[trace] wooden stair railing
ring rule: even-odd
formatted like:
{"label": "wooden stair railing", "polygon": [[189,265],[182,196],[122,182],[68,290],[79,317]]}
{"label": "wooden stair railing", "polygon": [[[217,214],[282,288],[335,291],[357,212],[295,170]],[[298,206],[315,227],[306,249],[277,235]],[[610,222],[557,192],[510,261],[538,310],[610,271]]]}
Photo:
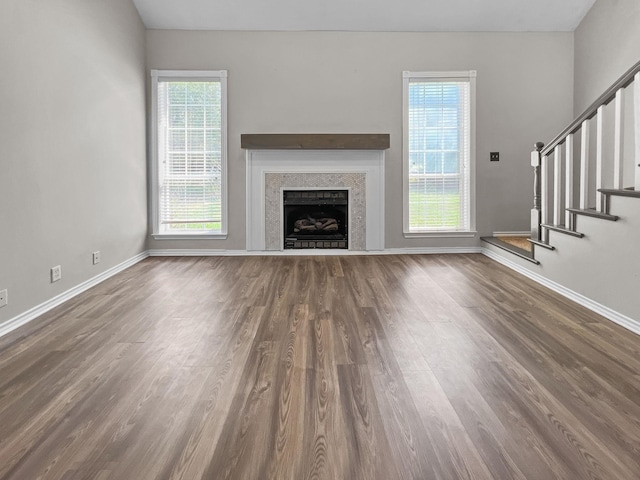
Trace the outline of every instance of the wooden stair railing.
{"label": "wooden stair railing", "polygon": [[[577,215],[586,215],[612,221],[618,220],[618,216],[610,214],[610,197],[616,195],[640,198],[640,61],[623,75],[582,114],[578,117],[546,146],[541,142],[537,142],[531,156],[531,164],[534,169],[534,204],[531,214],[531,242],[537,245],[549,246],[549,230],[557,231],[575,236],[583,236],[577,230]],[[633,123],[634,147],[632,151],[625,151],[625,133],[625,109],[629,107],[629,90],[633,90]],[[608,128],[608,120],[613,115],[613,128]],[[578,191],[574,187],[574,178],[579,178]],[[592,128],[595,130],[595,142],[591,141]],[[590,179],[590,172],[595,174],[595,179]],[[607,135],[611,129],[613,138]],[[612,143],[614,148],[607,148]]]}

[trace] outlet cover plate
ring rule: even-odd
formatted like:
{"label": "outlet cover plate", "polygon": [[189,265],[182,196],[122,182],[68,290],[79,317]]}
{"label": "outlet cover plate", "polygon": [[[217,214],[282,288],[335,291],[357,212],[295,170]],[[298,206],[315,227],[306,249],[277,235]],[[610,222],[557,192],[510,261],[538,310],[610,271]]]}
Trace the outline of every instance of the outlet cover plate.
{"label": "outlet cover plate", "polygon": [[51,281],[52,283],[56,282],[60,280],[62,276],[61,267],[60,265],[59,265],[52,268],[51,269]]}
{"label": "outlet cover plate", "polygon": [[93,252],[92,257],[94,266],[95,265],[101,262],[101,252],[99,251],[95,251],[97,252]]}
{"label": "outlet cover plate", "polygon": [[0,291],[0,307],[3,307],[7,305],[8,303],[8,290],[6,289]]}
{"label": "outlet cover plate", "polygon": [[490,161],[498,161],[500,160],[500,156],[499,152],[490,152]]}

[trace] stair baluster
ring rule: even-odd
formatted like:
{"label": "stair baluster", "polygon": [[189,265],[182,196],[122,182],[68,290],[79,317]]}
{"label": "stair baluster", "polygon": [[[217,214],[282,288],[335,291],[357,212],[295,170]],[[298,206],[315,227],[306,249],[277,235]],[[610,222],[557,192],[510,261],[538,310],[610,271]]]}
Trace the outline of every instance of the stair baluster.
{"label": "stair baluster", "polygon": [[559,143],[554,150],[553,177],[553,226],[560,226],[562,217],[562,185],[561,181],[562,175],[562,148]]}
{"label": "stair baluster", "polygon": [[603,195],[600,191],[603,187],[603,173],[604,151],[604,121],[605,105],[601,105],[597,110],[597,114],[596,121],[597,125],[596,130],[596,204],[596,211],[603,213],[604,211]]}
{"label": "stair baluster", "polygon": [[565,224],[565,228],[572,230],[574,229],[573,220],[572,222],[573,215],[566,209],[572,207],[574,200],[573,198],[574,194],[574,182],[573,178],[574,172],[574,134],[569,134],[566,139],[565,144]]}
{"label": "stair baluster", "polygon": [[544,146],[543,142],[538,142],[534,145],[535,149],[531,154],[531,165],[534,169],[534,204],[531,213],[531,239],[538,242],[542,242],[542,232],[540,226],[542,222],[541,211],[541,164],[542,162],[541,151]]}
{"label": "stair baluster", "polygon": [[614,164],[613,187],[614,189],[618,190],[623,188],[623,160],[624,138],[624,105],[625,91],[621,88],[616,92],[615,103],[615,113],[614,150]]}
{"label": "stair baluster", "polygon": [[634,158],[635,172],[634,188],[636,192],[640,192],[640,72],[635,74],[634,95],[634,99],[635,139],[635,154]]}
{"label": "stair baluster", "polygon": [[579,207],[582,211],[588,208],[589,180],[589,163],[590,155],[589,157],[590,135],[590,120],[588,118],[582,122],[580,161],[580,202]]}

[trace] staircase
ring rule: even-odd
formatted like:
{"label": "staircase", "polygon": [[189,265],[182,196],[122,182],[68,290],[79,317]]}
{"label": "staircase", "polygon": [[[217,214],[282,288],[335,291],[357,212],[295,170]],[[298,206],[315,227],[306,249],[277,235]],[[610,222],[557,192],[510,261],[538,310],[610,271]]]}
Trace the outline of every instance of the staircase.
{"label": "staircase", "polygon": [[[601,229],[596,227],[593,232],[584,231],[579,223],[579,218],[588,217],[612,224],[609,230],[615,235],[615,223],[622,219],[612,207],[612,198],[619,197],[640,199],[640,61],[622,76],[581,115],[576,119],[546,146],[539,141],[531,155],[531,164],[534,169],[534,205],[531,211],[531,249],[518,248],[496,237],[482,237],[483,241],[537,265],[541,263],[539,251],[555,251],[557,246],[551,240],[550,232],[579,239],[597,233],[602,234]],[[640,235],[637,231],[629,241],[637,241]],[[542,255],[548,260],[552,257]]]}

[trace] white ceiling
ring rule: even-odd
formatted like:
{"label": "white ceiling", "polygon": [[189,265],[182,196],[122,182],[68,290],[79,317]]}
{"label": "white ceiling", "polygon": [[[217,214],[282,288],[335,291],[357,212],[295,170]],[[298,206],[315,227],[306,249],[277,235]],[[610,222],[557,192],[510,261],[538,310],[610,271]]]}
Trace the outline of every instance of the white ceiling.
{"label": "white ceiling", "polygon": [[147,28],[197,30],[260,30],[293,31],[317,30],[322,31],[573,31],[596,0],[133,0]]}

